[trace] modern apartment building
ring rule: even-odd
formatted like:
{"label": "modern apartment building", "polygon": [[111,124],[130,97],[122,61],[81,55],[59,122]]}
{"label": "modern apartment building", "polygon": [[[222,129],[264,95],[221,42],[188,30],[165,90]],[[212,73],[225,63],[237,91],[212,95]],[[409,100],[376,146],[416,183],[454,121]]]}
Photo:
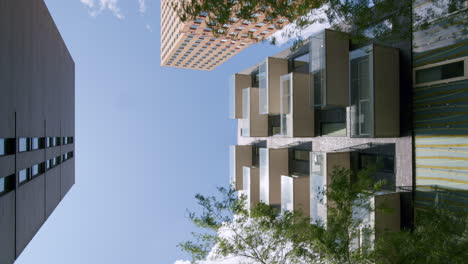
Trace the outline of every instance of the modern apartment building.
{"label": "modern apartment building", "polygon": [[43,0],[1,0],[0,5],[0,263],[9,264],[15,261],[70,189],[75,184],[75,168],[74,151],[75,147],[74,72],[74,63]]}
{"label": "modern apartment building", "polygon": [[182,22],[173,8],[172,4],[178,4],[180,0],[161,0],[161,66],[202,70],[212,70],[250,45],[267,38],[279,28],[288,23],[286,19],[278,24],[270,24],[264,14],[260,13],[254,14],[251,20],[238,19],[233,15],[229,24],[224,24],[220,32],[228,37],[216,37],[209,23],[206,19],[208,14],[203,12],[193,21]]}

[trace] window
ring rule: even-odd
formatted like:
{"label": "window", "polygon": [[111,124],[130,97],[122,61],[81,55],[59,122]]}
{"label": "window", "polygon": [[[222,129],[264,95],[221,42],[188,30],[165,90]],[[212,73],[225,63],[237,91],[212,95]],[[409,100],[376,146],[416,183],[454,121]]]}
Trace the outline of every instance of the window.
{"label": "window", "polygon": [[0,156],[9,155],[13,154],[16,152],[15,147],[15,139],[13,138],[0,138]]}
{"label": "window", "polygon": [[39,142],[39,138],[32,138],[31,141],[31,150],[36,150],[40,148]]}
{"label": "window", "polygon": [[33,165],[32,168],[32,177],[33,177],[39,174],[39,165],[37,164],[35,165]]}
{"label": "window", "polygon": [[415,86],[419,86],[436,84],[467,79],[468,77],[468,56],[465,57],[449,60],[416,68],[414,70],[414,75],[413,77]]}
{"label": "window", "polygon": [[195,21],[194,22],[198,24],[201,24],[203,21],[203,19],[195,19]]}
{"label": "window", "polygon": [[30,140],[27,138],[20,138],[19,141],[19,152],[22,152],[30,150]]}
{"label": "window", "polygon": [[5,139],[1,138],[3,139],[0,139],[0,156],[5,155],[6,151],[5,153]]}
{"label": "window", "polygon": [[14,175],[12,175],[2,178],[0,178],[0,195],[4,194],[14,189],[15,188],[14,179]]}
{"label": "window", "polygon": [[20,184],[26,181],[30,178],[30,174],[31,172],[30,168],[25,169],[21,170],[18,174],[18,178],[19,184]]}

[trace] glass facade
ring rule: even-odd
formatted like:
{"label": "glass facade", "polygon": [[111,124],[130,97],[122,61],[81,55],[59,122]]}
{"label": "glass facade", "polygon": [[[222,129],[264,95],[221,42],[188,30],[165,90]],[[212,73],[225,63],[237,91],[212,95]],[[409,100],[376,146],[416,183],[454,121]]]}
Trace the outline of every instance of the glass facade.
{"label": "glass facade", "polygon": [[315,106],[321,106],[325,105],[326,99],[326,75],[325,40],[325,31],[324,31],[315,35],[310,38],[310,57],[311,55],[310,64],[310,70],[314,92],[310,94],[315,98],[311,98],[310,102],[314,102]]}
{"label": "glass facade", "polygon": [[229,149],[229,161],[230,159],[229,166],[229,171],[230,183],[231,187],[235,187],[236,183],[236,146],[230,146]]}
{"label": "glass facade", "polygon": [[293,183],[294,179],[292,177],[286,176],[282,176],[281,179],[281,210],[284,211],[293,211],[294,209],[294,201],[293,194],[294,196],[293,189]]}
{"label": "glass facade", "polygon": [[241,135],[244,136],[250,136],[250,88],[244,88],[242,91],[242,128]]}
{"label": "glass facade", "polygon": [[245,167],[244,165],[243,170],[243,188],[242,188],[246,196],[246,203],[248,207],[250,207],[251,201],[251,185],[250,181],[251,177],[251,171],[249,167]]}
{"label": "glass facade", "polygon": [[373,82],[373,62],[372,47],[368,46],[350,53],[350,71],[351,85],[350,89],[351,97],[351,113],[350,117],[351,129],[351,137],[372,137],[374,134],[374,118],[373,89],[374,91]]}
{"label": "glass facade", "polygon": [[292,114],[292,74],[289,74],[281,76],[280,95],[280,123],[281,127],[280,130],[280,134],[284,136],[292,137],[292,125],[293,121]]}
{"label": "glass facade", "polygon": [[235,111],[236,113],[236,107],[235,88],[236,90],[235,83],[235,75],[232,75],[229,79],[229,118],[234,119],[236,118]]}
{"label": "glass facade", "polygon": [[269,94],[268,87],[268,59],[266,60],[260,64],[259,69],[258,77],[259,85],[259,113],[262,114],[268,114],[268,92]]}
{"label": "glass facade", "polygon": [[260,201],[265,202],[263,203],[269,204],[269,150],[266,148],[260,148],[260,169],[259,167],[260,175]]}
{"label": "glass facade", "polygon": [[327,182],[326,177],[326,154],[322,153],[314,152],[315,153],[310,153],[311,157],[310,168],[310,215],[312,223],[319,222],[325,224],[327,219],[326,200],[326,196],[323,195]]}

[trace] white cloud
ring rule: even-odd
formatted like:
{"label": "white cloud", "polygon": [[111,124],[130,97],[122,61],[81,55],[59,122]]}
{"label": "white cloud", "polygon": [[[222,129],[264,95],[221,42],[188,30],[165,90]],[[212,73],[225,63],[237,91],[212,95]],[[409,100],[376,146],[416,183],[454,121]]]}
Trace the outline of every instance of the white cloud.
{"label": "white cloud", "polygon": [[89,12],[91,16],[96,16],[100,14],[102,12],[106,10],[110,11],[115,17],[121,20],[125,18],[124,17],[119,7],[118,6],[118,0],[95,0],[99,3],[97,5],[94,0],[81,0],[79,1],[83,4],[88,8],[89,8]]}
{"label": "white cloud", "polygon": [[144,13],[146,13],[147,9],[146,2],[145,0],[138,0],[139,4],[139,12],[143,14]]}
{"label": "white cloud", "polygon": [[151,26],[148,24],[146,24],[146,29],[151,32],[153,31]]}
{"label": "white cloud", "polygon": [[95,5],[94,0],[80,0],[81,3],[90,8],[93,8]]}
{"label": "white cloud", "polygon": [[173,263],[175,264],[191,264],[190,261],[180,260],[178,260]]}

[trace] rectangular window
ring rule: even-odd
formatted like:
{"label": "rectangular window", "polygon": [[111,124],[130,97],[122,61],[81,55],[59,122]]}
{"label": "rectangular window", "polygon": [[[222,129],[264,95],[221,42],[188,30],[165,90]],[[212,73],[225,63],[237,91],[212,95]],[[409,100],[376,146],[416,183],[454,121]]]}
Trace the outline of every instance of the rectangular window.
{"label": "rectangular window", "polygon": [[61,145],[61,138],[60,137],[56,137],[56,144],[57,146]]}
{"label": "rectangular window", "polygon": [[466,57],[449,60],[420,67],[414,69],[414,82],[415,86],[419,86],[436,84],[467,79],[468,77],[468,56]]}
{"label": "rectangular window", "polygon": [[30,176],[30,168],[26,168],[28,169],[21,170],[18,174],[18,179],[20,184],[28,180]]}
{"label": "rectangular window", "polygon": [[39,173],[39,165],[37,164],[35,165],[33,165],[32,168],[32,177],[37,176]]}
{"label": "rectangular window", "polygon": [[306,150],[294,150],[294,160],[301,161],[309,161],[310,159],[310,152]]}
{"label": "rectangular window", "polygon": [[5,155],[6,151],[5,150],[5,139],[1,138],[0,139],[0,156],[1,156]]}
{"label": "rectangular window", "polygon": [[19,152],[29,151],[28,150],[30,149],[29,144],[29,139],[27,138],[20,138],[19,141]]}
{"label": "rectangular window", "polygon": [[31,150],[35,150],[39,149],[39,138],[35,137],[36,138],[31,138]]}
{"label": "rectangular window", "polygon": [[0,178],[0,195],[4,194],[14,189],[15,188],[14,179],[14,175],[12,175],[2,178]]}

